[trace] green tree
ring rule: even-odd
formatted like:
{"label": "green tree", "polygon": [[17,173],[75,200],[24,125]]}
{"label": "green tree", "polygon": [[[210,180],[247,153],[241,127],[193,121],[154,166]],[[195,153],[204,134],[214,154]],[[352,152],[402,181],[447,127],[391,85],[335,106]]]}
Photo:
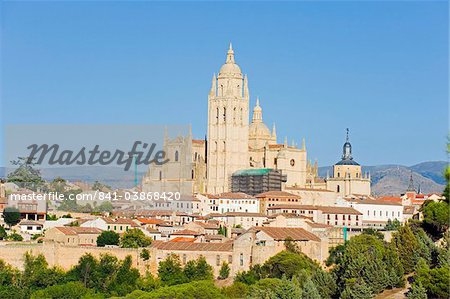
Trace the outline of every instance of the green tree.
{"label": "green tree", "polygon": [[365,280],[359,280],[352,279],[352,280],[347,282],[344,290],[341,294],[340,299],[364,299],[373,298],[372,294],[371,289],[364,281]]}
{"label": "green tree", "polygon": [[31,295],[31,299],[42,299],[40,298],[57,299],[61,298],[68,299],[93,298],[94,298],[95,291],[85,288],[82,283],[78,282],[67,282],[67,283],[59,285],[50,286],[44,289],[36,291]]}
{"label": "green tree", "polygon": [[83,285],[83,286],[87,288],[91,288],[95,286],[98,278],[97,277],[98,261],[92,254],[88,253],[82,256],[79,260],[77,265],[72,268],[68,275],[71,279],[75,280],[79,280]]}
{"label": "green tree", "polygon": [[149,260],[150,258],[150,253],[145,247],[140,253],[140,258],[144,260],[145,261]]}
{"label": "green tree", "polygon": [[287,237],[284,241],[284,245],[287,251],[293,253],[297,253],[298,255],[301,251],[299,247],[291,237]]}
{"label": "green tree", "polygon": [[7,237],[8,240],[15,241],[23,241],[23,237],[19,234],[14,231],[15,232],[10,233]]}
{"label": "green tree", "polygon": [[263,270],[267,275],[267,277],[277,278],[281,278],[285,275],[289,280],[295,275],[299,273],[299,271],[303,269],[310,273],[311,273],[316,269],[320,267],[308,257],[302,253],[299,254],[287,251],[283,251],[268,259],[263,266]]}
{"label": "green tree", "polygon": [[124,233],[120,241],[120,246],[124,248],[132,248],[147,247],[151,245],[152,241],[153,240],[149,237],[145,236],[145,235],[142,231],[142,230],[135,228],[137,229],[131,229]]}
{"label": "green tree", "polygon": [[308,278],[303,284],[302,293],[302,298],[316,299],[320,299],[322,298],[318,290],[312,280]]}
{"label": "green tree", "polygon": [[401,224],[399,220],[395,218],[394,220],[388,219],[386,226],[385,225],[385,230],[390,231],[398,230],[400,228]]}
{"label": "green tree", "polygon": [[245,298],[247,297],[249,292],[249,288],[247,284],[241,282],[237,282],[235,281],[231,286],[227,286],[222,288],[222,293],[224,294],[226,298]]}
{"label": "green tree", "polygon": [[23,285],[32,290],[43,288],[60,283],[64,277],[64,273],[62,270],[55,267],[49,268],[47,262],[42,254],[34,256],[29,253],[25,253],[24,269],[22,277],[22,281]]}
{"label": "green tree", "polygon": [[4,227],[2,226],[0,226],[0,240],[3,240],[7,238],[7,233]]}
{"label": "green tree", "polygon": [[419,252],[420,248],[419,243],[411,229],[407,224],[398,229],[398,233],[394,233],[392,242],[394,243],[404,270],[407,274],[413,272],[419,258]]}
{"label": "green tree", "polygon": [[345,245],[343,244],[339,244],[341,245],[338,245],[329,249],[329,255],[326,261],[326,266],[337,265],[335,264],[340,264],[345,251]]}
{"label": "green tree", "polygon": [[214,284],[210,279],[209,281],[193,281],[193,282],[176,285],[162,287],[152,292],[146,293],[144,294],[140,293],[138,299],[164,299],[168,298],[175,299],[208,299],[212,298],[217,299],[224,299],[224,295],[220,291]]}
{"label": "green tree", "polygon": [[13,165],[19,166],[13,172],[9,173],[7,177],[7,181],[15,184],[22,188],[26,188],[35,191],[42,190],[45,186],[45,181],[41,178],[40,171],[32,167],[35,165],[34,160],[27,157],[19,157],[18,160],[11,161]]}
{"label": "green tree", "polygon": [[64,193],[68,187],[67,182],[66,180],[60,177],[56,177],[51,183],[50,181],[49,188],[50,190],[48,191],[57,192],[63,194],[65,194]]}
{"label": "green tree", "polygon": [[19,223],[20,221],[20,212],[17,208],[13,207],[6,207],[3,211],[3,218],[5,223],[10,227],[11,227]]}
{"label": "green tree", "polygon": [[413,283],[409,292],[408,292],[406,297],[409,299],[425,299],[429,298],[427,296],[426,289],[420,284],[422,283]]}
{"label": "green tree", "polygon": [[230,272],[230,268],[227,262],[224,261],[221,266],[220,270],[219,271],[219,279],[225,279],[229,277]]}
{"label": "green tree", "polygon": [[184,283],[188,280],[187,279],[182,268],[181,263],[177,255],[170,255],[164,260],[159,263],[158,272],[158,276],[161,281],[164,285],[172,285]]}
{"label": "green tree", "polygon": [[207,263],[205,257],[201,256],[196,260],[192,260],[188,261],[183,271],[185,277],[186,277],[187,281],[202,280],[209,280],[213,278],[213,270],[211,266]]}
{"label": "green tree", "polygon": [[443,233],[449,228],[449,204],[443,201],[441,202],[436,202],[429,200],[423,204],[421,208],[423,215],[423,227],[425,231],[431,235],[436,239],[441,238]]}
{"label": "green tree", "polygon": [[337,289],[335,277],[331,274],[321,269],[317,269],[314,273],[311,278],[312,281],[320,294],[322,298],[331,298],[335,294]]}
{"label": "green tree", "polygon": [[103,247],[106,245],[119,245],[120,237],[121,236],[117,233],[113,231],[103,231],[97,238],[97,246],[102,247]]}

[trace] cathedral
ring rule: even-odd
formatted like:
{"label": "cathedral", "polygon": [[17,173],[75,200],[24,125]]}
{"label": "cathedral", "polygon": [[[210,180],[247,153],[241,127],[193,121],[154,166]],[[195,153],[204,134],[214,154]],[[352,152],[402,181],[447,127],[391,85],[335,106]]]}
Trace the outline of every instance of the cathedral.
{"label": "cathedral", "polygon": [[[287,179],[282,187],[313,188],[315,182],[327,189],[329,185],[318,177],[317,160],[314,165],[307,159],[307,152],[304,138],[299,148],[293,141],[290,146],[286,138],[283,143],[278,143],[275,124],[271,131],[263,121],[263,112],[260,100],[256,98],[256,104],[253,108],[251,122],[249,104],[250,96],[247,76],[242,73],[241,69],[235,60],[234,51],[230,43],[225,62],[217,73],[213,75],[211,86],[208,97],[208,111],[207,138],[203,140],[193,139],[191,134],[174,138],[165,137],[163,148],[171,162],[160,166],[152,165],[142,180],[142,191],[175,192],[180,192],[185,195],[200,193],[218,194],[231,191],[231,176],[238,171],[254,168],[260,169],[264,168],[280,170]],[[342,188],[330,182],[330,188]]]}

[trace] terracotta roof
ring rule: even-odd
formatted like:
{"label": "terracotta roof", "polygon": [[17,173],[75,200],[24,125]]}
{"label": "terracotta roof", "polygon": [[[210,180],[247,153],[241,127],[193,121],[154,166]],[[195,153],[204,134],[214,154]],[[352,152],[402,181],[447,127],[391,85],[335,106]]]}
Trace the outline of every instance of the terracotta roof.
{"label": "terracotta roof", "polygon": [[99,234],[103,231],[97,228],[85,227],[70,227],[64,226],[66,227],[54,227],[57,229],[63,233],[63,234],[68,235],[88,234]]}
{"label": "terracotta roof", "polygon": [[295,241],[312,241],[321,242],[320,238],[314,234],[309,232],[302,228],[282,227],[254,227],[255,230],[264,232],[277,241],[286,240],[287,238],[291,238]]}
{"label": "terracotta roof", "polygon": [[211,242],[206,243],[184,242],[160,242],[154,241],[151,246],[161,250],[176,251],[191,251],[206,252],[211,251],[232,252],[232,246],[233,246],[232,242],[218,243],[209,243]]}
{"label": "terracotta roof", "polygon": [[196,238],[184,237],[177,237],[173,239],[168,242],[195,242],[196,240]]}
{"label": "terracotta roof", "polygon": [[362,215],[362,213],[353,208],[349,207],[345,207],[329,206],[320,206],[318,208],[323,212],[321,213],[332,214],[345,214]]}
{"label": "terracotta roof", "polygon": [[219,195],[219,198],[232,199],[255,199],[255,197],[249,195],[242,192],[227,192]]}
{"label": "terracotta roof", "polygon": [[32,225],[43,226],[43,224],[39,222],[30,220],[23,220],[18,224],[21,225]]}
{"label": "terracotta roof", "polygon": [[396,205],[401,206],[402,204],[401,200],[399,201],[390,200],[376,199],[344,199],[347,201],[358,204],[362,204],[381,205]]}
{"label": "terracotta roof", "polygon": [[307,224],[313,228],[333,228],[333,226],[332,225],[322,224],[323,223],[309,222],[308,220]]}
{"label": "terracotta roof", "polygon": [[312,217],[308,217],[303,215],[299,215],[294,213],[277,213],[270,215],[268,218],[272,219],[277,217],[278,216],[283,216],[287,218],[300,218],[312,220]]}
{"label": "terracotta roof", "polygon": [[201,233],[191,230],[185,229],[183,230],[182,230],[171,233],[171,235],[191,235],[195,236],[202,235]]}
{"label": "terracotta roof", "polygon": [[137,220],[142,223],[145,224],[161,224],[165,222],[164,220],[151,218],[138,218]]}
{"label": "terracotta roof", "polygon": [[202,195],[208,198],[209,199],[219,199],[219,196],[217,195],[203,193],[200,195]]}
{"label": "terracotta roof", "polygon": [[255,195],[256,198],[273,197],[282,197],[299,199],[302,198],[298,195],[296,195],[288,192],[282,191],[270,191],[266,192]]}
{"label": "terracotta roof", "polygon": [[215,220],[213,223],[209,222],[201,222],[195,221],[194,223],[201,226],[202,227],[206,229],[219,229],[219,226],[217,222]]}
{"label": "terracotta roof", "polygon": [[200,145],[205,144],[205,140],[201,140],[193,139],[192,142],[194,144],[199,144]]}
{"label": "terracotta roof", "polygon": [[205,235],[205,240],[221,240],[226,239],[226,237],[222,235],[214,234],[216,235]]}
{"label": "terracotta roof", "polygon": [[103,218],[103,221],[104,219],[106,223],[111,224],[116,224],[129,225],[133,227],[138,227],[139,225],[130,219],[122,218],[118,218],[114,219],[110,218]]}

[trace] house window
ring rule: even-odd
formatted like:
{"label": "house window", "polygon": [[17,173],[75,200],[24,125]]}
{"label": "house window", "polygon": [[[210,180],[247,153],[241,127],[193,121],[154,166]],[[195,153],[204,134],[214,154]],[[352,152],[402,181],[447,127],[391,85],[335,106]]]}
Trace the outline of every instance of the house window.
{"label": "house window", "polygon": [[244,264],[244,258],[243,253],[240,253],[240,266],[243,266]]}
{"label": "house window", "polygon": [[231,264],[232,264],[232,255],[228,255],[228,263]]}

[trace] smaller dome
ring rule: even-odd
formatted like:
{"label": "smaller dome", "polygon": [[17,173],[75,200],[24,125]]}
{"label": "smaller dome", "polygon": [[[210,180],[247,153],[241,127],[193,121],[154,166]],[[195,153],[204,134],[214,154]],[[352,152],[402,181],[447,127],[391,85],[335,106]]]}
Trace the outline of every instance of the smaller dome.
{"label": "smaller dome", "polygon": [[271,137],[271,133],[267,126],[262,122],[258,122],[260,123],[251,123],[249,126],[249,138],[254,138],[265,139],[269,140]]}
{"label": "smaller dome", "polygon": [[241,75],[242,73],[240,68],[237,64],[233,63],[226,63],[220,68],[219,75],[220,76],[226,74],[237,74]]}
{"label": "smaller dome", "polygon": [[336,165],[352,165],[357,166],[360,164],[355,161],[351,159],[346,160],[344,159],[340,161],[335,164]]}

